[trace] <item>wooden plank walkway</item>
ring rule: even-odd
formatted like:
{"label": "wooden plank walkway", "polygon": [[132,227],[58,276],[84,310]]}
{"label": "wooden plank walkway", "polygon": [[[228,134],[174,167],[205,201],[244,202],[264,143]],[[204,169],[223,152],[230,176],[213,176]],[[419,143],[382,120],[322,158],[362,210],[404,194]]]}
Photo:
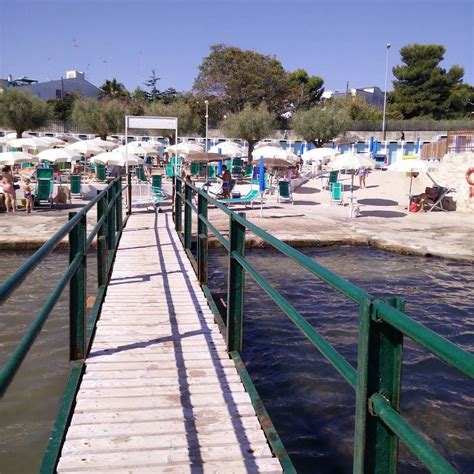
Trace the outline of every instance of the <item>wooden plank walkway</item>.
{"label": "wooden plank walkway", "polygon": [[77,398],[77,402],[58,466],[59,473],[85,472],[130,473],[191,472],[234,473],[247,472],[282,472],[279,462],[273,458],[248,396],[244,389],[233,363],[228,357],[224,342],[179,239],[174,230],[170,213],[156,214],[143,212],[131,215],[120,242],[113,271],[84,377]]}

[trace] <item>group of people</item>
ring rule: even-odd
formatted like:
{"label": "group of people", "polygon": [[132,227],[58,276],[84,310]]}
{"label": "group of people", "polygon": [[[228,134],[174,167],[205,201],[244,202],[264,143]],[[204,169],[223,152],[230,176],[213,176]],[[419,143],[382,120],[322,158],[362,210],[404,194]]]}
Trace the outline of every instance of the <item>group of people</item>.
{"label": "group of people", "polygon": [[[5,165],[2,171],[2,189],[5,201],[6,212],[16,212],[16,189],[20,187],[14,181],[13,174],[11,166]],[[22,182],[22,186],[24,194],[26,212],[31,214],[33,207],[33,201],[34,197],[32,191],[30,179],[25,177]]]}

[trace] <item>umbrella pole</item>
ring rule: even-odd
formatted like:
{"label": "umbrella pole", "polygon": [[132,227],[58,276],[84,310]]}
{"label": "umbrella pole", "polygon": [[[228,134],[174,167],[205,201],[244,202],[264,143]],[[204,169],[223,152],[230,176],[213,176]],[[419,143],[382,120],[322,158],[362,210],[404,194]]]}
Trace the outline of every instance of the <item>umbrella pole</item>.
{"label": "umbrella pole", "polygon": [[351,180],[351,205],[353,201],[353,193],[354,177],[354,170],[352,171]]}
{"label": "umbrella pole", "polygon": [[260,217],[263,218],[263,193],[261,193],[261,210]]}

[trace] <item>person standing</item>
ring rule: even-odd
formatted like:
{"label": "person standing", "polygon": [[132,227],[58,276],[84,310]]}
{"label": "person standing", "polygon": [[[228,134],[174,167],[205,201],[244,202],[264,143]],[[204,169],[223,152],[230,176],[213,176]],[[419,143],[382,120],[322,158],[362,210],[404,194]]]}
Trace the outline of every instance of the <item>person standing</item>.
{"label": "person standing", "polygon": [[225,199],[231,198],[230,197],[230,182],[232,178],[230,173],[226,165],[223,165],[222,169],[223,171],[221,176],[219,177],[223,180],[222,186],[222,190],[224,198]]}
{"label": "person standing", "polygon": [[24,196],[26,203],[26,209],[27,213],[31,213],[33,208],[33,196],[31,187],[30,180],[29,178],[25,178],[23,184],[23,188]]}
{"label": "person standing", "polygon": [[358,171],[360,186],[361,189],[366,187],[366,177],[368,173],[368,169],[364,167],[360,167]]}
{"label": "person standing", "polygon": [[7,212],[16,212],[16,192],[14,186],[13,176],[11,168],[8,164],[3,169],[2,176],[2,180],[3,192],[5,196],[5,204]]}

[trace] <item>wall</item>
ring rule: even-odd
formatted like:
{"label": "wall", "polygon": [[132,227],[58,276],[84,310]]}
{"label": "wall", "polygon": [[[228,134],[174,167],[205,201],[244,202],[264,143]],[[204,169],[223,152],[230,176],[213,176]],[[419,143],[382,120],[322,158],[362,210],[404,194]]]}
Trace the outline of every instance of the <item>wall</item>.
{"label": "wall", "polygon": [[[439,168],[435,171],[429,173],[438,184],[442,186],[455,188],[457,192],[452,194],[452,201],[455,203],[456,211],[467,213],[474,213],[474,189],[469,189],[471,188],[466,180],[465,175],[468,168],[474,168],[474,152],[460,154],[445,154],[441,161]],[[421,175],[423,186],[432,186],[433,184],[426,175]],[[471,178],[474,182],[474,172]]]}

